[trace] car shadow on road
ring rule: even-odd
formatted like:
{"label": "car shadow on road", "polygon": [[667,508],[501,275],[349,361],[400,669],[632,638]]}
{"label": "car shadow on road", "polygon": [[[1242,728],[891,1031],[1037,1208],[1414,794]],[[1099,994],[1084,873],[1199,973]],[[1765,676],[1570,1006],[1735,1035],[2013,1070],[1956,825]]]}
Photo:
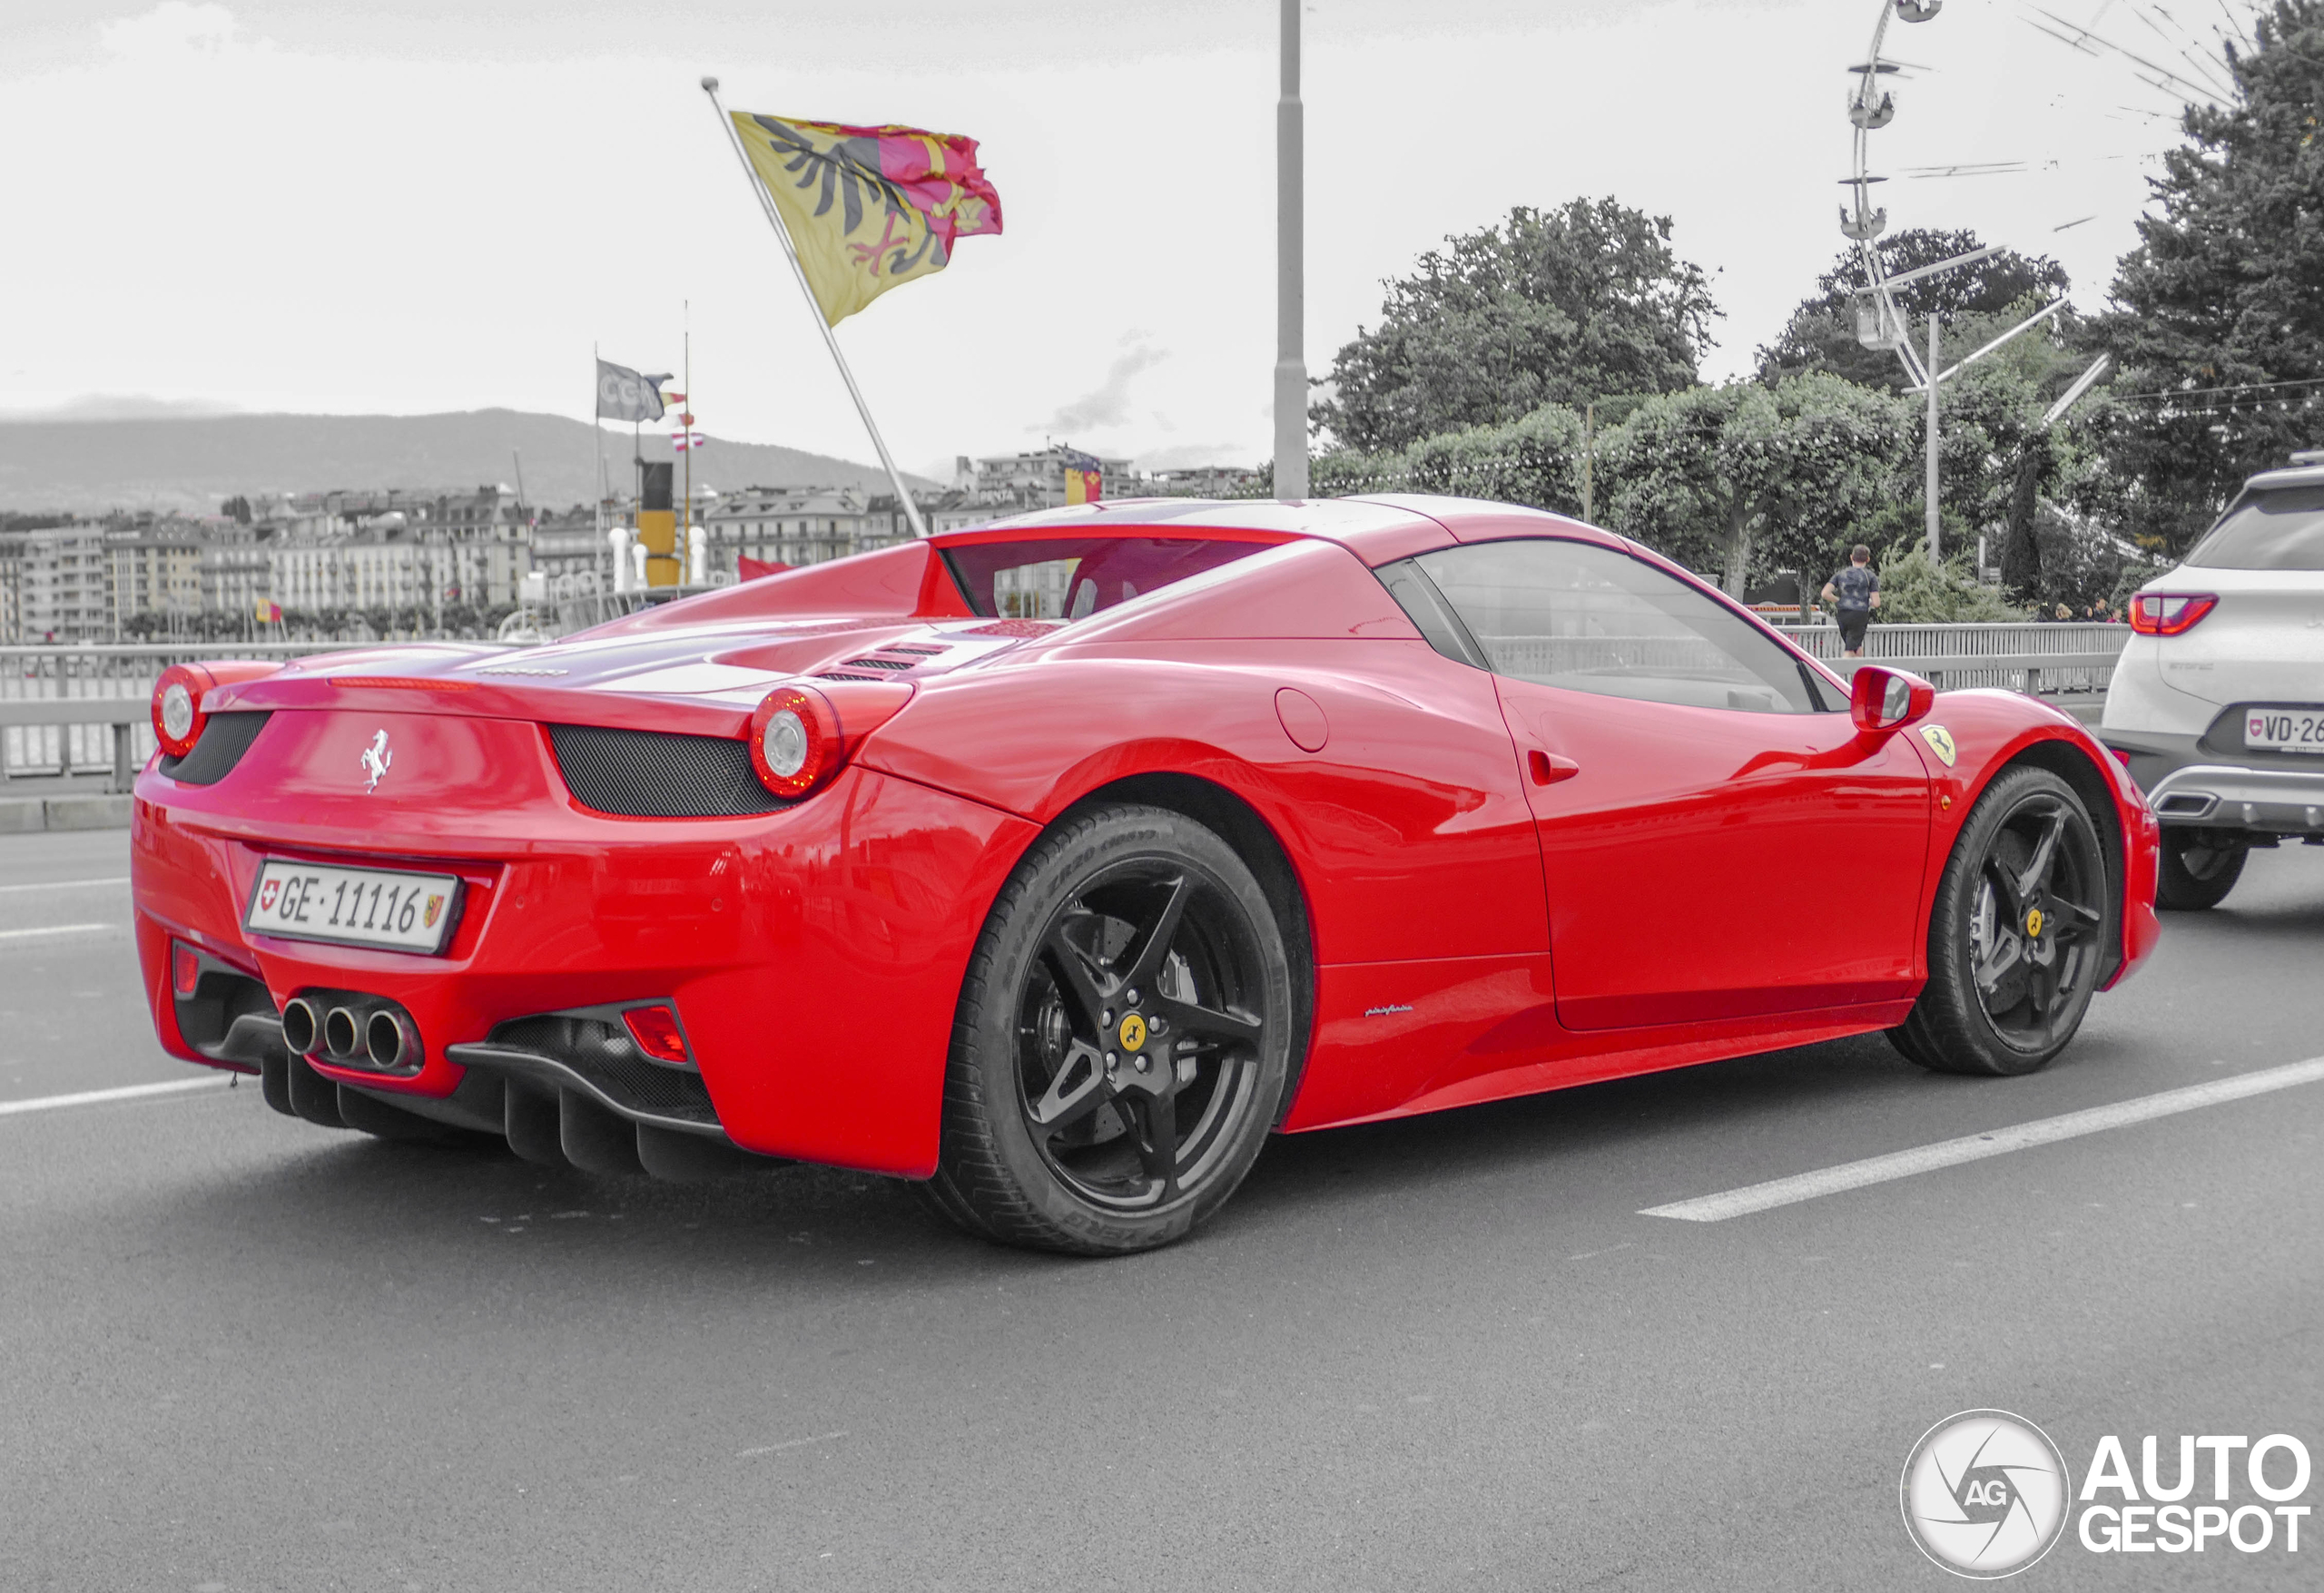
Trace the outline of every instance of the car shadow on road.
{"label": "car shadow on road", "polygon": [[[1042,1277],[1090,1264],[999,1249],[952,1231],[900,1179],[791,1164],[695,1185],[604,1177],[525,1163],[503,1150],[389,1143],[267,1116],[264,1131],[296,1138],[300,1149],[185,1189],[173,1220],[218,1223],[275,1251],[326,1257],[368,1252],[473,1264],[490,1255],[552,1263],[557,1286],[640,1286],[658,1273],[694,1282],[719,1273],[813,1290],[973,1275],[993,1282]],[[1866,1106],[1990,1088],[1993,1082],[1928,1074],[1901,1060],[1876,1034],[1364,1126],[1276,1137],[1203,1247],[1268,1232],[1350,1200],[1524,1174],[1589,1188],[1609,1166],[1667,1162],[1705,1134],[1753,1137],[1809,1116],[1846,1116]],[[2112,1047],[2102,1035],[2087,1035],[2053,1071],[2104,1066]]]}

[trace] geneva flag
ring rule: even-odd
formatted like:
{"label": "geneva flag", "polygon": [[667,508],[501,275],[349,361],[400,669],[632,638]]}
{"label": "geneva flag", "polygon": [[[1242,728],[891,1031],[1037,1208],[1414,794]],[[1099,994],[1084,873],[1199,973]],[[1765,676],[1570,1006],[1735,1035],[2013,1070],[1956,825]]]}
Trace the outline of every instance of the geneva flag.
{"label": "geneva flag", "polygon": [[978,163],[975,140],[900,126],[860,127],[737,113],[732,118],[753,171],[779,208],[825,322],[834,325],[894,286],[944,269],[957,238],[1002,231],[999,196]]}

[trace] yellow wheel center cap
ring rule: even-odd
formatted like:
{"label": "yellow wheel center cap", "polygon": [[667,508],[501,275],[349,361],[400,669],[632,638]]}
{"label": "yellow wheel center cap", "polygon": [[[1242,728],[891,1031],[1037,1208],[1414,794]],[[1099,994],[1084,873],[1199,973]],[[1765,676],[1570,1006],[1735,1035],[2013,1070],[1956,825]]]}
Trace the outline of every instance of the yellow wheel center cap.
{"label": "yellow wheel center cap", "polygon": [[1147,1037],[1147,1024],[1141,1015],[1132,1013],[1122,1018],[1118,1029],[1118,1037],[1125,1049],[1135,1052],[1142,1048]]}
{"label": "yellow wheel center cap", "polygon": [[2030,936],[2038,938],[2042,930],[2043,920],[2043,915],[2038,908],[2029,910],[2026,920],[2026,932]]}

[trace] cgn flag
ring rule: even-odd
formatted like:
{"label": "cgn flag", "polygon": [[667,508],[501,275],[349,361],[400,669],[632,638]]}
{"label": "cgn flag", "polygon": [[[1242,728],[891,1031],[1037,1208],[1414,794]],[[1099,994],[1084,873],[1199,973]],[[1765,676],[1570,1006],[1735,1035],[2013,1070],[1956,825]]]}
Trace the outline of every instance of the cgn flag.
{"label": "cgn flag", "polygon": [[978,163],[975,140],[900,126],[862,127],[786,119],[739,112],[731,113],[753,171],[773,199],[788,230],[816,302],[828,325],[836,324],[897,284],[944,269],[956,239],[1003,231],[999,196]]}
{"label": "cgn flag", "polygon": [[596,418],[636,423],[660,420],[665,413],[659,385],[672,379],[668,374],[648,375],[597,359]]}

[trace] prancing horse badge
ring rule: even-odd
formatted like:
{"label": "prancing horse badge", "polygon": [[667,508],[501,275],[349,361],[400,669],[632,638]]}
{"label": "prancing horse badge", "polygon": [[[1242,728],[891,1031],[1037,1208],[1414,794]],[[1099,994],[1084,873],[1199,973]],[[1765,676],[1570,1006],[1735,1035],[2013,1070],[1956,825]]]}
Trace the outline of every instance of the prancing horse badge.
{"label": "prancing horse badge", "polygon": [[1948,731],[1941,725],[1931,724],[1923,728],[1921,734],[1925,742],[1948,768],[1953,767],[1956,760],[1956,747]]}

